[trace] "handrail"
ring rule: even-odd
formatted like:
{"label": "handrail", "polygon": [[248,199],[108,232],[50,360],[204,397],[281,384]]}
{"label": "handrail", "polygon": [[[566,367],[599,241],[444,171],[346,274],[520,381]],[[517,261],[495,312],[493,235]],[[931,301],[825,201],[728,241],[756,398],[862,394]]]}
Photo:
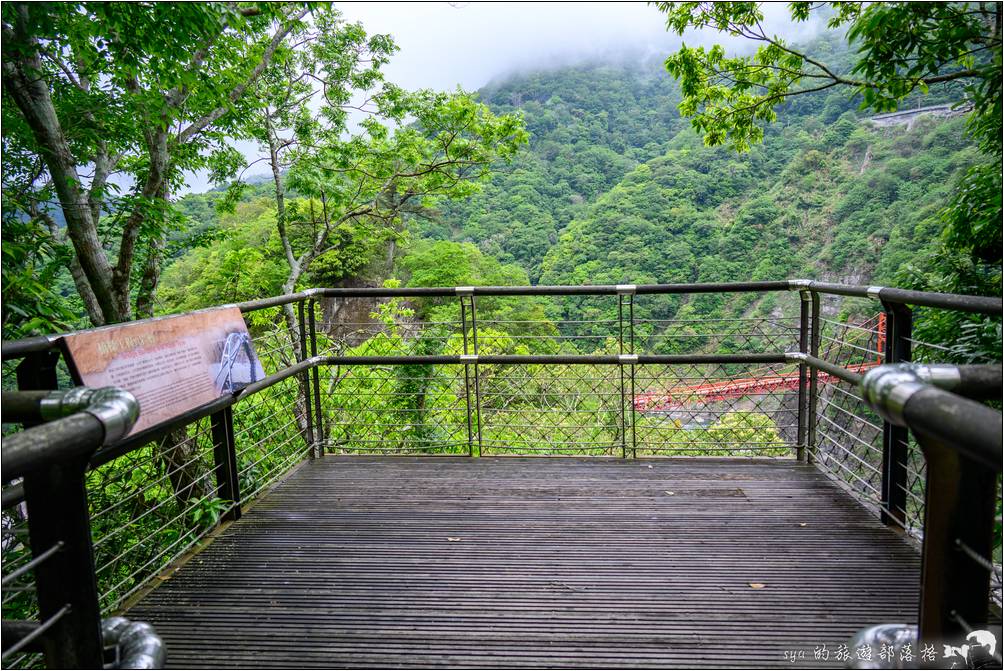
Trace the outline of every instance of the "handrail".
{"label": "handrail", "polygon": [[1000,314],[1004,308],[1004,302],[1001,298],[958,294],[948,294],[910,290],[878,286],[855,286],[811,281],[803,288],[821,293],[854,297],[868,298],[894,304],[936,308],[992,315]]}
{"label": "handrail", "polygon": [[1002,414],[982,404],[946,390],[957,389],[964,392],[974,387],[974,391],[985,398],[989,389],[996,387],[998,398],[1004,378],[999,367],[991,366],[960,367],[948,365],[931,366],[908,364],[890,364],[873,369],[862,378],[861,387],[865,400],[888,421],[943,442],[964,455],[998,471],[1002,470],[1002,456],[1004,445]]}
{"label": "handrail", "polygon": [[4,441],[2,452],[2,465],[5,480],[21,477],[28,472],[64,460],[89,456],[100,445],[112,443],[126,435],[139,416],[140,408],[134,396],[126,390],[112,387],[97,389],[80,387],[70,390],[58,390],[42,395],[36,392],[2,392],[2,406],[17,409],[13,421],[37,420],[55,420],[8,436]]}
{"label": "handrail", "polygon": [[[385,288],[381,287],[313,288],[289,294],[226,305],[217,307],[235,307],[246,313],[318,298],[442,297],[461,296],[561,296],[604,295],[673,295],[697,293],[731,293],[785,291],[806,291],[843,296],[869,298],[893,304],[940,308],[989,315],[1000,315],[1004,310],[1004,302],[1001,298],[917,291],[877,286],[854,286],[800,279],[775,281],[714,283],[591,285],[570,286],[558,285],[518,286],[419,287]],[[27,355],[52,349],[69,333],[39,336],[1,343],[0,350],[4,361],[21,358]],[[166,315],[133,322],[142,324],[174,315]]]}
{"label": "handrail", "polygon": [[927,463],[920,608],[917,636],[920,641],[933,642],[965,637],[973,627],[986,623],[990,601],[996,486],[1002,467],[1004,423],[1001,413],[959,394],[986,398],[994,387],[999,398],[1004,377],[999,366],[966,367],[895,364],[878,367],[866,373],[860,385],[863,397],[870,406],[890,423],[909,428],[922,448]]}
{"label": "handrail", "polygon": [[[36,622],[18,621],[5,629],[21,638],[3,651],[4,659],[22,650],[42,649],[51,668],[101,668],[104,644],[100,629],[100,607],[93,561],[93,547],[84,478],[89,457],[100,445],[120,439],[131,429],[139,414],[139,404],[130,392],[113,387],[90,389],[84,387],[41,394],[34,392],[3,392],[2,405],[15,410],[19,421],[53,420],[6,437],[2,447],[2,466],[5,480],[23,478],[22,491],[28,514],[32,560],[6,577],[5,583],[30,570],[34,573],[40,619]],[[4,506],[17,502],[5,496]]]}

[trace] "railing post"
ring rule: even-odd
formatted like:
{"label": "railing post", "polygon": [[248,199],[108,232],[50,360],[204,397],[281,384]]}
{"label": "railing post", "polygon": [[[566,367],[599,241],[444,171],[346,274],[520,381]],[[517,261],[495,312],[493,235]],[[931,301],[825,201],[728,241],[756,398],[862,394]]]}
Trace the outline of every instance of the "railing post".
{"label": "railing post", "polygon": [[62,549],[36,567],[35,572],[40,622],[45,623],[51,618],[58,618],[45,634],[43,645],[46,663],[49,668],[102,668],[104,662],[100,609],[84,475],[88,460],[77,458],[26,474],[24,478],[25,498],[29,520],[29,539],[33,557],[38,557],[61,542]]}
{"label": "railing post", "polygon": [[464,296],[460,294],[459,299],[461,314],[463,353],[465,359],[464,368],[464,386],[466,409],[467,441],[468,445],[468,455],[474,457],[474,440],[470,381],[470,364],[466,362],[466,357],[470,356],[468,347],[466,305]]}
{"label": "railing post", "polygon": [[[815,460],[816,439],[818,416],[818,371],[814,365],[809,372],[808,409],[806,425],[806,460],[809,464]],[[811,290],[811,309],[809,354],[814,358],[818,358],[821,338],[821,314],[819,293]]]}
{"label": "railing post", "polygon": [[[314,424],[314,436],[318,456],[325,456],[325,437],[324,416],[322,412],[318,368],[314,367],[312,371],[314,402],[314,409],[316,413],[316,420]],[[316,321],[315,313],[317,303],[312,297],[308,304],[310,352],[311,357],[317,357],[317,344]]]}
{"label": "railing post", "polygon": [[[636,408],[636,365],[632,362],[629,368],[630,390],[630,395],[629,402],[631,410],[631,455],[633,459],[637,457]],[[628,311],[629,315],[628,328],[628,344],[629,354],[635,355],[635,332],[634,307],[633,303],[634,295],[633,287],[628,296]]]}
{"label": "railing post", "polygon": [[[474,383],[475,399],[476,421],[477,455],[478,457],[482,456],[482,431],[479,365],[475,357],[474,368]],[[470,295],[471,318],[473,351],[474,356],[477,357],[479,352],[476,313],[476,305],[473,290]]]}
{"label": "railing post", "polygon": [[[799,380],[797,406],[797,418],[796,457],[798,461],[806,460],[807,407],[807,378],[808,368],[804,362],[799,364]],[[809,335],[809,318],[811,299],[809,292],[802,290],[800,294],[799,349],[800,353],[807,354]]]}
{"label": "railing post", "polygon": [[[60,356],[59,350],[50,350],[28,354],[17,366],[16,371],[17,386],[20,391],[39,391],[54,390],[58,388],[58,379],[56,369]],[[39,424],[42,422],[26,422],[22,424],[26,429]]]}
{"label": "railing post", "polygon": [[211,415],[211,431],[214,449],[215,472],[218,498],[230,502],[231,506],[221,517],[225,520],[238,520],[241,516],[241,501],[239,475],[233,426],[233,417],[232,406],[228,406],[222,410]]}
{"label": "railing post", "polygon": [[927,474],[919,623],[919,638],[924,641],[960,640],[972,630],[986,624],[990,599],[990,585],[992,566],[987,558],[992,557],[997,473],[933,438],[915,433],[927,460]]}
{"label": "railing post", "polygon": [[[888,421],[883,421],[882,497],[881,520],[887,525],[902,528],[905,524],[907,492],[907,468],[909,431],[904,427],[897,426]],[[886,331],[884,358],[886,364],[907,362],[911,360],[912,315],[910,309],[902,305],[882,303],[885,311]]]}
{"label": "railing post", "polygon": [[[314,438],[313,417],[311,385],[311,374],[309,370],[305,370],[300,377],[305,413],[307,438],[311,459],[315,456],[317,445]],[[304,301],[300,300],[297,305],[298,309],[298,318],[300,349],[300,362],[304,361],[308,358],[307,349],[307,331],[304,310]]]}
{"label": "railing post", "polygon": [[[623,363],[618,366],[619,371],[620,383],[619,389],[620,395],[620,431],[621,454],[622,458],[627,458],[626,427],[626,415],[627,411],[626,406],[628,402],[626,391],[626,382]],[[618,294],[618,339],[619,355],[624,355],[624,322],[623,313],[624,299],[623,294]]]}

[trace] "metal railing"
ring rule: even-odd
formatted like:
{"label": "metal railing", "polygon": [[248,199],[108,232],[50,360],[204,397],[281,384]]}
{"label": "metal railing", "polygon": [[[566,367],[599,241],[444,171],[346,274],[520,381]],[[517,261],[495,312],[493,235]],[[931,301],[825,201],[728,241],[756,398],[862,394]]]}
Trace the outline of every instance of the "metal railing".
{"label": "metal railing", "polygon": [[[89,460],[99,446],[122,440],[139,416],[139,405],[130,392],[115,388],[94,389],[78,388],[67,391],[3,393],[4,416],[29,428],[6,438],[3,448],[3,477],[20,480],[17,496],[4,498],[4,509],[22,500],[30,515],[29,536],[32,557],[17,553],[18,566],[3,576],[3,588],[14,595],[35,592],[37,612],[23,614],[37,617],[3,621],[4,656],[42,651],[49,666],[69,668],[100,667],[107,661],[112,668],[143,668],[162,666],[164,659],[163,644],[148,625],[119,618],[101,622],[87,494],[83,485]],[[21,580],[30,573],[35,575],[32,584]]]}
{"label": "metal railing", "polygon": [[[1004,378],[1000,366],[968,366],[905,364],[885,365],[866,373],[859,386],[865,399],[889,424],[909,430],[916,438],[927,466],[924,512],[920,609],[917,626],[877,625],[861,632],[851,645],[893,641],[897,656],[904,645],[962,644],[975,630],[986,628],[993,606],[999,609],[1001,576],[999,519],[999,490],[1004,448],[1004,429],[1001,414],[976,400],[1000,400]],[[978,669],[1001,665],[1001,656],[990,649]]]}
{"label": "metal railing", "polygon": [[[240,304],[267,377],[242,390],[94,452],[83,475],[98,612],[107,615],[125,608],[189,553],[305,460],[331,453],[639,458],[670,456],[796,458],[812,462],[892,525],[923,537],[927,495],[924,452],[905,428],[880,416],[858,389],[862,375],[880,364],[908,361],[919,346],[912,334],[910,305],[1001,317],[1001,299],[795,281],[722,284],[550,287],[368,288],[317,289]],[[23,391],[66,387],[73,384],[60,359],[59,335],[3,344],[4,382]],[[26,531],[39,519],[24,505],[23,485],[5,474],[3,547],[5,577],[41,555]],[[32,591],[4,591],[4,620],[36,618],[39,604]],[[5,653],[5,663],[24,666],[34,661]],[[40,578],[29,567],[18,575],[29,583]],[[999,546],[988,561],[1000,566]]]}

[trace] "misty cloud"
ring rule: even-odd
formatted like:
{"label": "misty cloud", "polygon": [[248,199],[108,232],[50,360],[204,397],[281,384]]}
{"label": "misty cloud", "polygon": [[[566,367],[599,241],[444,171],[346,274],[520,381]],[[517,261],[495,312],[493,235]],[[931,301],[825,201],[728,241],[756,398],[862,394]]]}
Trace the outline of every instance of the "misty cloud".
{"label": "misty cloud", "polygon": [[[693,46],[719,44],[738,52],[752,51],[757,46],[744,39],[730,37],[712,30],[695,31],[681,37],[666,30],[664,14],[645,2],[533,2],[335,2],[335,6],[348,22],[361,22],[369,34],[392,34],[400,50],[384,69],[388,80],[409,89],[425,88],[452,90],[459,86],[470,92],[514,72],[561,67],[588,60],[635,58],[662,61],[683,42]],[[765,3],[765,28],[795,43],[806,40],[823,28],[815,22],[791,24],[786,3]],[[202,191],[212,186],[204,174],[188,175],[188,191]],[[235,143],[252,160],[260,155],[253,143]]]}

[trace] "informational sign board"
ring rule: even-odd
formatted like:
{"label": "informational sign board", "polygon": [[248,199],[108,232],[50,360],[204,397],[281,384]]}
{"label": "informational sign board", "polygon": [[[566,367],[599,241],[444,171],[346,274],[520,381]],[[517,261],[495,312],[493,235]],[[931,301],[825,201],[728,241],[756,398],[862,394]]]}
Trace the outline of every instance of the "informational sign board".
{"label": "informational sign board", "polygon": [[117,386],[130,391],[140,403],[140,416],[131,433],[136,433],[167,421],[263,378],[264,372],[239,309],[231,307],[119,325],[68,335],[63,340],[78,382],[90,387]]}

